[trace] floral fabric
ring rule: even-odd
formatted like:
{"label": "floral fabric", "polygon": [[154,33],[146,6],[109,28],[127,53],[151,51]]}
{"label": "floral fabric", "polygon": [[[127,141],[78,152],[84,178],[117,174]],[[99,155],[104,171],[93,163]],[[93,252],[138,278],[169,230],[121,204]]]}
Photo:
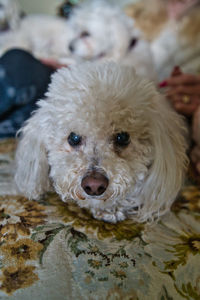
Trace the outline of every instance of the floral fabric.
{"label": "floral fabric", "polygon": [[93,219],[88,211],[81,209],[73,203],[67,204],[63,203],[56,194],[49,194],[39,202],[29,200],[17,194],[13,181],[13,161],[15,146],[15,140],[3,140],[0,144],[0,299],[18,300],[37,299],[60,300],[77,299],[113,300],[117,299],[134,300],[159,300],[200,299],[200,188],[190,180],[183,189],[179,197],[172,207],[172,211],[155,224],[140,224],[127,220],[114,225]]}

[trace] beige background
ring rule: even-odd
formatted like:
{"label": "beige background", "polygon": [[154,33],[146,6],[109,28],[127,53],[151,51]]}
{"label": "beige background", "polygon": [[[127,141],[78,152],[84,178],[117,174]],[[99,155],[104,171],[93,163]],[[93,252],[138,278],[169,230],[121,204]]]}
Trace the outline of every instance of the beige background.
{"label": "beige background", "polygon": [[18,0],[19,3],[21,8],[27,13],[44,13],[55,14],[56,11],[58,6],[64,1],[60,0]]}
{"label": "beige background", "polygon": [[[18,0],[19,4],[23,11],[24,11],[27,13],[44,13],[55,14],[59,5],[64,2],[62,1],[64,0]],[[118,3],[123,5],[127,3],[133,2],[139,0],[107,0],[107,1],[115,3]]]}

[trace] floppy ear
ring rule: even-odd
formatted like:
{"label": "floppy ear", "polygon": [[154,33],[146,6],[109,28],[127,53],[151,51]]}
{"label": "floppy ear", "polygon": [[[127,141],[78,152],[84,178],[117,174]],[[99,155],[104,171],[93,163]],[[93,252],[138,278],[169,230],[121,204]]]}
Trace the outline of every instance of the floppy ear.
{"label": "floppy ear", "polygon": [[45,137],[44,133],[44,129],[41,125],[40,121],[41,117],[39,112],[36,112],[29,120],[25,126],[20,131],[22,135],[20,139],[16,154],[16,170],[15,181],[19,189],[19,191],[29,198],[32,199],[38,199],[42,194],[50,189],[50,183],[48,175],[49,168],[47,159],[47,155],[44,143],[44,139]]}
{"label": "floppy ear", "polygon": [[149,176],[147,178],[142,192],[143,194],[144,203],[140,210],[140,221],[152,220],[154,217],[158,217],[169,210],[179,191],[183,183],[184,177],[188,163],[188,159],[186,153],[188,147],[186,142],[187,130],[186,126],[181,116],[176,113],[169,105],[165,99],[162,99],[162,96],[158,95],[151,113],[152,113],[150,123],[154,148],[154,160],[150,170]]}

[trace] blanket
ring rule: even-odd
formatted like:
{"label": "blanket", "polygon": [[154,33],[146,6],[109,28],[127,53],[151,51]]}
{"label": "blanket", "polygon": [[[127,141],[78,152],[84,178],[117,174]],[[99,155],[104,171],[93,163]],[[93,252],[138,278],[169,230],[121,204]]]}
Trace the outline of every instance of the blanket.
{"label": "blanket", "polygon": [[188,179],[170,213],[162,217],[156,224],[143,224],[128,220],[115,224],[111,224],[93,219],[88,211],[80,208],[73,203],[69,204],[63,203],[56,194],[52,193],[47,195],[37,202],[29,200],[17,194],[13,180],[14,166],[13,161],[16,144],[15,139],[8,139],[0,141],[0,299],[16,300],[35,299],[46,300],[79,300],[113,300],[117,299],[134,300],[159,300],[200,299],[200,189],[194,180]]}

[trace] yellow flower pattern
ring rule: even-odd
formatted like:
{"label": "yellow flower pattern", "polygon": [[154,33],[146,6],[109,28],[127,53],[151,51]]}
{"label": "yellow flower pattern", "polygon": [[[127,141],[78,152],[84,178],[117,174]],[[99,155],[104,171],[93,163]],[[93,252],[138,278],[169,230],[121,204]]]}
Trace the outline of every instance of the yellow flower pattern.
{"label": "yellow flower pattern", "polygon": [[20,288],[24,288],[29,286],[33,284],[38,278],[37,274],[34,273],[35,267],[33,266],[26,266],[22,265],[20,266],[14,266],[16,267],[11,266],[7,268],[3,268],[2,271],[3,275],[0,277],[1,283],[2,281],[1,288],[2,290],[9,294],[10,294]]}
{"label": "yellow flower pattern", "polygon": [[26,238],[24,239],[20,239],[16,242],[15,243],[3,244],[1,248],[2,251],[4,255],[5,253],[6,258],[10,260],[14,259],[15,260],[19,263],[24,263],[28,260],[33,260],[37,259],[38,255],[42,249],[43,248],[42,244],[33,241],[33,240]]}

